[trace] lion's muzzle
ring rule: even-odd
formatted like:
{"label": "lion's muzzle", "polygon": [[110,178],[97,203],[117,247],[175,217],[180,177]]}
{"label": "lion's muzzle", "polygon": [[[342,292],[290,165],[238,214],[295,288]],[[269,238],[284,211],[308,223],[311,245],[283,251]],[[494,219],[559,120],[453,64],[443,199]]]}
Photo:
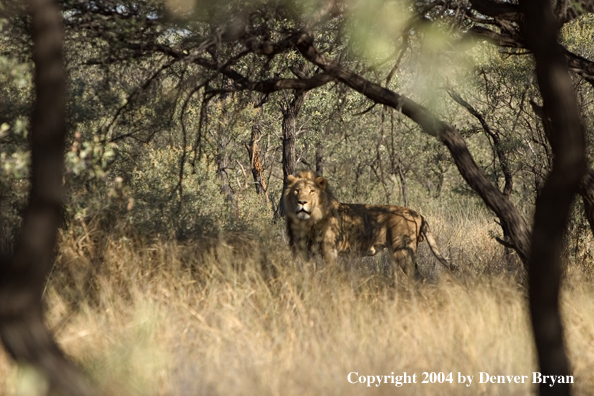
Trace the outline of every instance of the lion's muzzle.
{"label": "lion's muzzle", "polygon": [[296,217],[301,220],[308,220],[311,216],[311,212],[309,212],[303,207],[301,207],[297,209],[296,213]]}

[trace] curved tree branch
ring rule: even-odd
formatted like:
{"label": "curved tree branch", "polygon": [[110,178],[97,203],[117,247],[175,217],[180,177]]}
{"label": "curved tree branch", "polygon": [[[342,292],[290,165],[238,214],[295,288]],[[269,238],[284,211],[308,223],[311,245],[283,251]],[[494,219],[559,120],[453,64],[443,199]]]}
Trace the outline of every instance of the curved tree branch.
{"label": "curved tree branch", "polygon": [[[502,48],[513,48],[520,49],[527,48],[525,41],[517,32],[510,29],[501,29],[499,33],[483,26],[475,25],[468,30],[468,34],[487,40]],[[574,72],[586,80],[589,84],[594,86],[594,62],[563,48],[562,51],[570,71]]]}
{"label": "curved tree branch", "polygon": [[318,52],[314,45],[313,40],[307,33],[302,33],[296,44],[298,49],[304,57],[343,83],[374,101],[396,109],[415,122],[427,133],[437,137],[449,150],[460,173],[465,180],[499,218],[505,234],[509,236],[515,250],[523,263],[527,264],[529,256],[530,234],[527,223],[521,214],[508,198],[499,191],[497,187],[492,184],[475,162],[463,138],[455,128],[440,120],[427,109],[410,99],[367,80]]}

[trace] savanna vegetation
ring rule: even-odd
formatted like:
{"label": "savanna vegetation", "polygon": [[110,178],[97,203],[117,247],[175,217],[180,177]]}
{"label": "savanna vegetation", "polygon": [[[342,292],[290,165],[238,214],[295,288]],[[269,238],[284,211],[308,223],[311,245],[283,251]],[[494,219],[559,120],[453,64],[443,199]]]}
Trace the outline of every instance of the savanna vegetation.
{"label": "savanna vegetation", "polygon": [[[590,394],[594,386],[594,299],[593,278],[594,176],[585,164],[592,156],[594,65],[591,60],[594,20],[589,5],[558,0],[552,7],[553,20],[533,7],[538,2],[320,1],[59,1],[62,36],[53,37],[63,50],[64,92],[45,82],[42,71],[44,41],[34,11],[48,0],[4,1],[0,6],[0,223],[2,260],[0,270],[0,335],[7,350],[0,353],[0,393],[8,395],[35,395],[48,393],[137,395],[260,394],[393,394],[393,384],[369,387],[348,382],[348,374],[382,375],[429,372],[454,373],[453,383],[404,384],[399,394],[536,394],[540,389],[534,384],[479,384],[479,373],[532,376],[532,372],[574,376],[573,394]],[[388,254],[362,259],[346,258],[333,265],[295,261],[287,245],[281,197],[286,176],[302,168],[324,174],[339,201],[408,206],[425,215],[441,249],[460,270],[446,273],[422,243],[417,258],[423,281],[387,278]],[[43,360],[27,342],[25,325],[11,326],[20,299],[6,290],[28,280],[14,269],[29,233],[45,231],[27,224],[48,196],[31,187],[45,182],[43,159],[35,161],[35,147],[38,153],[57,151],[66,163],[52,183],[65,185],[64,205],[52,204],[58,246],[43,257],[47,270],[36,277],[46,325],[64,356],[62,365]],[[61,110],[65,114],[63,146],[36,139]],[[79,387],[79,372],[67,363],[71,359],[90,378]],[[458,384],[458,373],[475,376],[472,385]],[[568,387],[546,385],[539,392],[567,392]],[[52,342],[43,343],[54,357]]]}

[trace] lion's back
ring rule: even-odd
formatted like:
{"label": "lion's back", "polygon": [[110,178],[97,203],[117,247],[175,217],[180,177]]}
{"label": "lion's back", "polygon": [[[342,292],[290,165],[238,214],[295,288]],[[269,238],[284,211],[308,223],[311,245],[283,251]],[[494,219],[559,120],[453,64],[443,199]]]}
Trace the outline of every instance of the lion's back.
{"label": "lion's back", "polygon": [[416,245],[420,240],[421,229],[423,221],[423,217],[413,210],[403,207],[390,205],[341,204],[339,212],[340,234],[341,245],[340,251],[360,251],[364,254],[374,254],[386,246],[392,250],[412,244]]}

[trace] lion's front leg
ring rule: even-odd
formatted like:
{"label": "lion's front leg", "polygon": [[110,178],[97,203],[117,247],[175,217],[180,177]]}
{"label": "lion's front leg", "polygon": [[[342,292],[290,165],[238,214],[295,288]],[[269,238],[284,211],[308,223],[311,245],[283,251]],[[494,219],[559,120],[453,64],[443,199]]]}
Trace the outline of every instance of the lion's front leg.
{"label": "lion's front leg", "polygon": [[310,249],[311,251],[310,245],[307,240],[308,239],[302,238],[296,238],[291,245],[291,249],[294,257],[299,259],[303,261],[309,261],[312,255]]}
{"label": "lion's front leg", "polygon": [[338,235],[339,235],[337,227],[335,223],[331,221],[321,234],[319,239],[319,243],[321,248],[321,253],[324,260],[328,263],[335,263],[338,256]]}
{"label": "lion's front leg", "polygon": [[308,261],[311,257],[312,253],[312,245],[311,240],[306,233],[304,233],[302,229],[299,225],[294,223],[291,219],[287,219],[287,235],[289,239],[289,245],[294,256],[295,257],[304,261]]}

